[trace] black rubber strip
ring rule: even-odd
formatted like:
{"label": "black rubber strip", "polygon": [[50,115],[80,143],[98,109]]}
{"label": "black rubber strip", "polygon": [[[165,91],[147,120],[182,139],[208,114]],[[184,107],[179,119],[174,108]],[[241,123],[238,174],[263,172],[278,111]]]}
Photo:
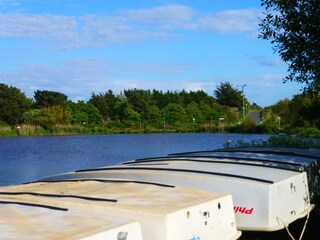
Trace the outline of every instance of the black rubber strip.
{"label": "black rubber strip", "polygon": [[[254,161],[258,161],[274,163],[278,163],[290,165],[295,166],[305,166],[305,164],[303,163],[294,162],[290,162],[279,160],[272,160],[260,158],[241,157],[237,156],[212,155],[186,155],[180,154],[178,155],[171,155],[165,158],[168,158],[180,157],[191,158],[199,158],[203,157],[208,158],[227,159],[241,160]],[[220,153],[218,152],[211,152],[214,153]],[[139,159],[135,161],[139,161],[141,160]],[[140,159],[142,160],[144,160],[145,159]],[[151,157],[150,159],[152,159]]]}
{"label": "black rubber strip", "polygon": [[[243,165],[259,167],[271,168],[296,172],[302,172],[301,166],[302,168],[303,164],[289,163],[279,162],[275,161],[255,159],[241,158],[236,157],[232,158],[228,157],[204,156],[178,156],[176,157],[163,157],[159,158],[141,159],[135,160],[137,161],[127,162],[123,163],[123,165],[133,165],[137,164],[142,165],[143,163],[156,162],[169,161],[167,162],[183,161],[198,162],[213,163],[232,164]],[[297,166],[299,168],[293,168],[282,166],[268,165],[252,163],[251,161],[258,161],[272,163],[287,165]],[[214,160],[214,158],[220,159],[224,159],[229,158],[227,159],[237,160],[248,161],[246,162],[226,161],[222,161]],[[210,160],[198,160],[198,158],[210,158]]]}
{"label": "black rubber strip", "polygon": [[[65,179],[59,180],[43,180],[31,182],[22,183],[24,184],[28,184],[44,182],[48,183],[67,182],[78,182],[95,181],[105,183],[133,183],[138,184],[153,185],[163,187],[171,188],[175,188],[175,186],[173,185],[164,184],[160,183],[152,182],[139,181],[131,180],[120,180],[102,179],[98,179],[94,178],[94,179],[89,178],[86,178],[82,179],[71,179],[63,180]],[[81,171],[80,169],[79,171]]]}
{"label": "black rubber strip", "polygon": [[90,197],[74,195],[55,194],[48,194],[33,192],[0,192],[0,195],[28,195],[44,197],[63,198],[74,198],[86,200],[91,201],[97,201],[112,202],[116,202],[119,200],[114,199],[110,199],[100,198]]}
{"label": "black rubber strip", "polygon": [[68,211],[68,208],[65,208],[57,207],[49,205],[37,204],[25,202],[8,201],[0,201],[0,204],[13,204],[26,206],[35,207],[45,208],[53,210],[66,211]]}
{"label": "black rubber strip", "polygon": [[88,172],[103,171],[122,170],[141,170],[160,171],[179,172],[193,173],[202,174],[214,175],[221,176],[238,178],[243,179],[260,182],[269,183],[274,183],[273,181],[262,179],[250,177],[239,175],[230,174],[214,172],[206,171],[192,170],[184,169],[180,169],[160,168],[156,168],[138,167],[108,167],[108,168],[88,169],[75,171],[78,172]]}

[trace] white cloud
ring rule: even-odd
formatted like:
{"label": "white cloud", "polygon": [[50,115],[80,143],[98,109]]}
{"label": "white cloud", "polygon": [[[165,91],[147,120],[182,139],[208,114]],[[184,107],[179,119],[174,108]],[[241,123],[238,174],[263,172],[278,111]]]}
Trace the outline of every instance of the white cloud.
{"label": "white cloud", "polygon": [[259,11],[252,9],[244,9],[242,10],[232,10],[224,11],[204,16],[198,20],[198,24],[200,29],[206,31],[210,31],[217,32],[223,34],[230,34],[248,32],[255,32],[257,28],[258,24],[258,19]]}
{"label": "white cloud", "polygon": [[96,15],[68,16],[48,14],[30,14],[14,13],[0,14],[0,37],[20,37],[47,41],[51,42],[54,41],[62,48],[75,48],[91,46],[99,46],[112,43],[131,42],[160,39],[171,39],[190,31],[198,31],[213,32],[221,34],[245,33],[251,33],[257,31],[257,25],[259,12],[254,9],[232,10],[215,13],[208,13],[198,12],[190,7],[183,5],[172,4],[164,6],[145,9],[120,11],[114,15]]}
{"label": "white cloud", "polygon": [[78,25],[77,21],[75,17],[71,17],[55,15],[38,15],[22,14],[15,13],[11,14],[0,14],[0,37],[19,37],[47,39],[55,39],[74,40],[77,34],[76,30]]}
{"label": "white cloud", "polygon": [[[27,96],[32,97],[35,90],[46,90],[57,91],[66,94],[70,100],[88,100],[93,92],[97,93],[104,92],[110,89],[117,93],[126,89],[155,89],[165,91],[170,90],[172,91],[185,89],[187,91],[193,91],[202,90],[212,95],[214,90],[219,83],[229,81],[235,87],[246,84],[245,91],[245,95],[249,100],[263,106],[273,104],[286,97],[291,98],[293,95],[298,93],[301,86],[295,83],[290,82],[283,84],[283,74],[272,74],[268,73],[248,76],[248,75],[237,78],[219,78],[212,76],[207,79],[192,79],[194,78],[183,79],[187,72],[193,70],[194,66],[190,66],[175,64],[171,66],[168,64],[135,64],[131,65],[112,62],[102,59],[73,59],[75,60],[65,61],[50,65],[30,65],[4,72],[0,72],[0,79],[6,79],[5,83],[16,87],[25,92]],[[181,69],[175,72],[174,69]]]}
{"label": "white cloud", "polygon": [[124,12],[128,19],[138,23],[141,23],[145,25],[154,25],[158,28],[167,29],[193,29],[197,27],[194,22],[195,12],[191,7],[186,6],[182,5],[173,4],[171,5],[151,8],[149,9],[131,10]]}
{"label": "white cloud", "polygon": [[95,59],[91,59],[86,61],[79,60],[67,61],[60,63],[49,65],[27,65],[11,71],[0,72],[0,79],[8,79],[9,83],[7,83],[19,88],[29,96],[33,96],[34,91],[43,89],[62,92],[68,95],[71,94],[76,94],[78,95],[84,93],[84,89],[86,91],[86,95],[90,94],[92,90],[99,90],[97,89],[92,89],[92,83],[97,83],[97,87],[99,87],[98,83],[103,82],[107,80],[105,76],[107,71],[107,68],[103,62]]}
{"label": "white cloud", "polygon": [[[161,88],[168,88],[172,89],[173,83],[166,81],[164,83],[163,79],[171,79],[175,76],[189,71],[195,67],[181,64],[121,64],[108,61],[104,59],[74,59],[67,61],[59,62],[49,65],[28,65],[8,71],[4,71],[0,72],[0,79],[5,79],[7,84],[17,87],[31,97],[36,90],[48,90],[61,92],[71,97],[71,99],[84,99],[90,97],[92,92],[106,92],[109,88],[119,92],[125,89],[137,88],[148,89],[157,88],[158,84]],[[148,74],[155,74],[157,79],[152,80]],[[181,89],[181,85],[177,84],[177,89]]]}

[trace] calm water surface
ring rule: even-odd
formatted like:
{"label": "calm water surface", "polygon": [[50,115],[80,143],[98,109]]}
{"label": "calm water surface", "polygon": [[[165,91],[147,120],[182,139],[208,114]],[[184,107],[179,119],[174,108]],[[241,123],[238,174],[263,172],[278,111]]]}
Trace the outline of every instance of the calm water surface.
{"label": "calm water surface", "polygon": [[220,148],[229,140],[236,142],[239,140],[249,141],[259,139],[268,139],[267,135],[218,134],[124,134],[118,135],[93,135],[46,137],[28,137],[0,138],[0,186],[15,184],[37,180],[42,177],[46,176],[80,169],[105,166],[125,161],[139,158],[159,156],[164,156],[170,153],[189,151],[210,150]]}

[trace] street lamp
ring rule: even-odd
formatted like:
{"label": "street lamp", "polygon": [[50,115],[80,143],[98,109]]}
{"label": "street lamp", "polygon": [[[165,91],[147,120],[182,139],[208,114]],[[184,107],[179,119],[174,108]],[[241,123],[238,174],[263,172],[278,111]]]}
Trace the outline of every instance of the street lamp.
{"label": "street lamp", "polygon": [[242,89],[243,103],[243,120],[245,120],[245,107],[244,94],[244,87],[246,87],[246,84],[244,84],[243,86],[242,84]]}

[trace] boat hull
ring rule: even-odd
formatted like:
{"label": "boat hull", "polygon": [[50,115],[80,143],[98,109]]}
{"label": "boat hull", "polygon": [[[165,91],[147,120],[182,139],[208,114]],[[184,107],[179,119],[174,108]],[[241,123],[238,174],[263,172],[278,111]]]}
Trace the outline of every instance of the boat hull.
{"label": "boat hull", "polygon": [[[0,210],[3,209],[14,223],[13,219],[21,219],[21,225],[11,225],[11,229],[7,227],[8,218],[0,220],[0,239],[5,239],[8,233],[18,234],[18,229],[26,229],[35,219],[40,226],[34,225],[34,231],[30,232],[26,239],[54,239],[81,239],[148,240],[170,240],[201,239],[208,240],[212,239],[231,240],[239,238],[240,233],[237,229],[233,212],[233,204],[231,195],[200,190],[177,186],[167,185],[150,182],[138,182],[127,180],[110,180],[98,181],[92,180],[82,181],[78,178],[77,181],[39,182],[16,186],[0,187]],[[110,224],[110,228],[115,227],[107,231],[100,231],[93,229],[92,225],[96,224],[102,227],[106,225],[104,218],[111,219],[123,218],[127,221],[127,225],[117,226]],[[53,207],[45,211],[61,214],[68,214],[80,212],[89,217],[85,219],[79,214],[72,218],[68,215],[63,215],[59,218],[55,218],[42,210],[46,206]],[[64,229],[64,236],[44,235],[52,229],[51,224],[55,224],[54,229]],[[21,205],[31,213],[35,208],[38,213],[21,218]],[[66,234],[76,226],[80,234]],[[44,226],[40,223],[44,217],[50,224]],[[128,236],[123,238],[116,236],[121,233]],[[20,208],[11,209],[16,205]],[[60,219],[66,220],[60,222]]]}
{"label": "boat hull", "polygon": [[[106,178],[125,179],[130,179],[142,181],[153,181],[166,184],[170,184],[217,192],[230,193],[233,197],[235,214],[238,229],[248,231],[276,231],[284,228],[289,224],[300,218],[305,217],[312,208],[309,199],[308,187],[306,173],[283,170],[265,169],[260,167],[231,165],[218,163],[181,161],[175,162],[172,158],[169,162],[168,159],[152,163],[140,162],[108,167],[99,169],[85,170],[58,176],[50,177],[43,180],[56,181],[64,179],[102,179]],[[255,172],[254,176],[248,177],[248,170]]]}

